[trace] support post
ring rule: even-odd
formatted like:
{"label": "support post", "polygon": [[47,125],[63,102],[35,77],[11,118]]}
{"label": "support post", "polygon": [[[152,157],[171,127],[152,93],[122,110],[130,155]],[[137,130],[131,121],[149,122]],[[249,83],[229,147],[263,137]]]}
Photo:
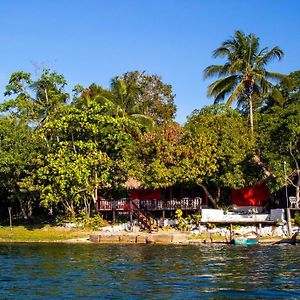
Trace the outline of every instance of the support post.
{"label": "support post", "polygon": [[287,225],[288,235],[290,238],[292,230],[291,227],[291,219],[290,208],[288,208],[286,209],[287,213]]}
{"label": "support post", "polygon": [[115,224],[116,218],[116,202],[115,204],[116,200],[114,200],[116,199],[112,200],[113,201],[112,206],[112,211],[113,225]]}
{"label": "support post", "polygon": [[261,235],[262,225],[260,222],[258,225],[258,233],[257,231],[258,235]]}
{"label": "support post", "polygon": [[8,207],[9,216],[10,224],[10,229],[12,232],[12,208],[10,207]]}
{"label": "support post", "polygon": [[115,225],[116,219],[116,212],[114,208],[112,213],[114,214],[112,215],[113,221],[113,225]]}
{"label": "support post", "polygon": [[130,210],[129,214],[130,220],[130,225],[132,232],[133,230],[133,212],[132,199],[130,199]]}

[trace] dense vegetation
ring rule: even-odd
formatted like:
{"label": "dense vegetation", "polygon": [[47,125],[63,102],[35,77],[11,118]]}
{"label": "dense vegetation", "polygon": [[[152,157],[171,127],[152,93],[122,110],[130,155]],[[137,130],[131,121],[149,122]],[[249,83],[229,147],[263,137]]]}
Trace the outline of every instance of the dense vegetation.
{"label": "dense vegetation", "polygon": [[[13,211],[26,219],[36,215],[90,215],[95,212],[95,206],[99,193],[106,193],[108,198],[126,193],[126,183],[129,178],[136,178],[144,187],[157,188],[178,184],[201,187],[214,207],[218,207],[221,201],[228,199],[230,189],[253,185],[262,181],[266,182],[272,191],[280,189],[287,183],[294,188],[293,194],[299,197],[300,181],[300,70],[287,75],[266,71],[267,64],[274,58],[280,59],[284,53],[278,48],[259,48],[259,39],[253,34],[248,36],[238,30],[233,37],[222,44],[214,53],[215,57],[226,57],[226,64],[210,66],[205,70],[205,77],[218,76],[218,80],[209,86],[207,93],[215,98],[215,104],[194,111],[183,126],[174,121],[176,109],[172,87],[162,82],[159,76],[136,71],[123,74],[112,79],[110,90],[93,83],[87,89],[79,85],[74,87],[72,96],[65,92],[67,84],[64,76],[46,68],[37,79],[27,72],[13,72],[6,88],[4,101],[0,106],[2,113],[0,120],[0,201],[2,215],[7,217],[7,207],[13,207]],[[217,104],[229,95],[226,105]],[[239,105],[235,108],[229,108],[235,100]]]}

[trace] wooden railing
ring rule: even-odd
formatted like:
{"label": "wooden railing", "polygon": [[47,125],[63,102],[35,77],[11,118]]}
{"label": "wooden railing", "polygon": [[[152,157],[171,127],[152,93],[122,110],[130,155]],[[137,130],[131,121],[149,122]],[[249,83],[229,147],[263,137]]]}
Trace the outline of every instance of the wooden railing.
{"label": "wooden railing", "polygon": [[[116,200],[109,200],[103,199],[99,200],[98,205],[98,210],[101,211],[113,211],[111,210],[120,211],[128,211],[136,209],[139,207],[147,211],[168,210],[174,210],[178,209],[187,210],[198,210],[202,204],[202,200],[199,196],[194,198],[186,198],[178,199],[174,198],[170,200],[152,199],[154,200],[138,200],[140,199],[131,200],[127,198],[124,198]],[[131,205],[133,201],[134,205]]]}

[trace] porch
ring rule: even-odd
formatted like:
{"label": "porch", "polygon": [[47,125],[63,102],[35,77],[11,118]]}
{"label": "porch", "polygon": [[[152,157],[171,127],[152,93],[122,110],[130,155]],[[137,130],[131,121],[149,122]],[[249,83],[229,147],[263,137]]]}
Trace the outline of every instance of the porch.
{"label": "porch", "polygon": [[128,212],[140,209],[150,212],[161,211],[175,211],[178,209],[185,211],[196,211],[202,209],[202,198],[200,197],[189,198],[188,196],[180,199],[175,198],[165,200],[159,199],[136,199],[124,198],[113,200],[109,199],[102,199],[98,200],[97,207],[98,211],[101,212],[115,211],[120,212]]}

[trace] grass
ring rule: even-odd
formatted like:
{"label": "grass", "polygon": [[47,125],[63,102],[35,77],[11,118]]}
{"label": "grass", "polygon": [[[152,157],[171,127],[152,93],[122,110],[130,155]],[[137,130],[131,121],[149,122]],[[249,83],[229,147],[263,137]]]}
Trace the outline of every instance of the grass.
{"label": "grass", "polygon": [[205,240],[209,241],[211,237],[212,237],[214,241],[224,241],[227,239],[223,236],[215,233],[211,235],[210,233],[204,232],[203,233],[197,234],[193,234],[189,236],[189,240],[199,239],[201,240]]}
{"label": "grass", "polygon": [[0,242],[14,242],[14,241],[18,242],[27,241],[31,242],[52,241],[65,241],[71,239],[83,238],[88,237],[91,232],[91,230],[78,229],[74,228],[68,228],[56,226],[44,225],[43,227],[39,226],[14,226],[11,231],[10,226],[0,226]]}

